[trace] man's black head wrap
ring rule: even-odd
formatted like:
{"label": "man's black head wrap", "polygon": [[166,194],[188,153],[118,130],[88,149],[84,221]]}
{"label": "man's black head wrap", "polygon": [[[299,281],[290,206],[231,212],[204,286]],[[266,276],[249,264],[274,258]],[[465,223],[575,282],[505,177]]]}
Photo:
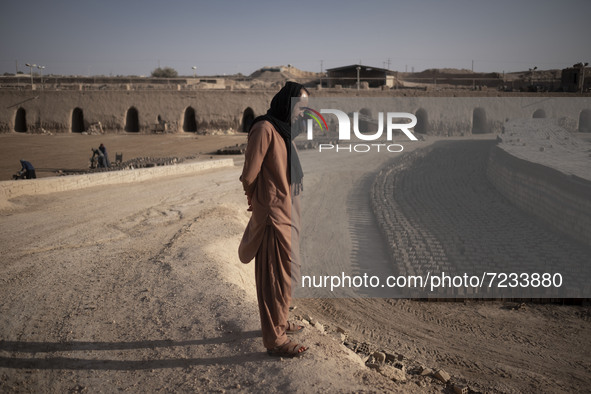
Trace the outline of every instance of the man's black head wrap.
{"label": "man's black head wrap", "polygon": [[290,81],[273,97],[270,107],[266,114],[258,117],[252,123],[251,130],[255,123],[266,120],[270,122],[283,138],[287,149],[288,166],[291,185],[294,185],[294,193],[297,195],[303,189],[302,184],[303,172],[295,146],[292,150],[292,138],[296,137],[300,129],[299,125],[293,125],[295,133],[292,137],[292,129],[291,118],[293,106],[291,98],[296,98],[301,96],[302,92],[309,93],[303,85]]}

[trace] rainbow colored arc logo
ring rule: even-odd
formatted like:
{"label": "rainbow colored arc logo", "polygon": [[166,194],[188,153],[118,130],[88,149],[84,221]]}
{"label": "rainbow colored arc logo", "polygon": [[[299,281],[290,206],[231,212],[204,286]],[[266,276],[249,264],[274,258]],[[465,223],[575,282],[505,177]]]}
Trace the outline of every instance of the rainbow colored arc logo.
{"label": "rainbow colored arc logo", "polygon": [[[323,116],[318,112],[308,107],[304,107],[304,115],[307,115],[314,119],[319,126],[322,131],[322,127],[323,128],[322,124],[324,124],[325,130],[328,131],[328,127],[326,122]],[[320,121],[321,119],[322,123]]]}

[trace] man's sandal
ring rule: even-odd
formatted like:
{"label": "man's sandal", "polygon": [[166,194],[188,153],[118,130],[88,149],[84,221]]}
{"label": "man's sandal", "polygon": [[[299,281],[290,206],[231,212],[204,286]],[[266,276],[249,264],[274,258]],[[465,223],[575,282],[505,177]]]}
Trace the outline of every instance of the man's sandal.
{"label": "man's sandal", "polygon": [[276,347],[272,349],[268,349],[267,352],[270,356],[290,358],[299,357],[305,353],[308,349],[307,347],[298,344],[290,340],[284,344]]}
{"label": "man's sandal", "polygon": [[292,322],[288,322],[287,328],[286,331],[287,334],[297,334],[303,331],[304,330],[304,326]]}

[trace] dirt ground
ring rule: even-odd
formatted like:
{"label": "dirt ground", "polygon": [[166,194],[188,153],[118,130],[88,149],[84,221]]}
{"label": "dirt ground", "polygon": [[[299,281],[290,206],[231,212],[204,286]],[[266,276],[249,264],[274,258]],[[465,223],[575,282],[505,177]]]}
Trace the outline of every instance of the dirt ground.
{"label": "dirt ground", "polygon": [[44,177],[55,176],[57,170],[87,170],[89,166],[89,160],[92,155],[91,148],[98,148],[102,142],[107,149],[110,161],[114,161],[117,153],[123,153],[123,162],[134,158],[151,157],[163,158],[168,157],[185,158],[195,156],[197,160],[201,157],[208,157],[218,149],[246,142],[245,134],[211,136],[197,135],[193,133],[173,134],[153,134],[149,135],[129,134],[113,134],[95,135],[73,134],[40,135],[30,134],[12,133],[0,135],[0,180],[11,180],[13,174],[20,170],[20,159],[25,159],[32,163],[36,170],[37,177]]}
{"label": "dirt ground", "polygon": [[[432,302],[385,299],[296,299],[293,315],[304,323],[306,330],[294,338],[311,347],[302,359],[284,360],[267,357],[262,346],[254,285],[254,264],[240,265],[236,249],[249,216],[238,180],[242,160],[237,156],[235,167],[138,183],[16,198],[12,209],[0,212],[0,234],[3,255],[0,268],[0,391],[6,392],[254,392],[453,392],[454,385],[476,392],[588,392],[591,382],[591,312],[587,305],[523,304],[505,301]],[[118,150],[131,157],[205,155],[221,147],[243,142],[244,136],[204,136],[170,135],[147,136],[0,135],[0,169],[5,180],[18,168],[18,158],[25,157],[41,168],[85,168],[91,147],[104,143],[112,156]],[[394,381],[364,365],[364,360],[344,346],[337,327],[347,332],[347,340],[363,342],[396,355],[406,371],[405,381]],[[322,206],[322,196],[308,187],[309,205]],[[447,385],[432,375],[441,368],[452,377]],[[362,200],[345,201],[349,208],[361,209]],[[312,184],[323,184],[320,174],[308,174]],[[352,183],[339,185],[345,193]],[[429,141],[418,143],[413,149],[428,145]],[[343,169],[343,161],[332,164]],[[350,162],[352,173],[357,163]]]}

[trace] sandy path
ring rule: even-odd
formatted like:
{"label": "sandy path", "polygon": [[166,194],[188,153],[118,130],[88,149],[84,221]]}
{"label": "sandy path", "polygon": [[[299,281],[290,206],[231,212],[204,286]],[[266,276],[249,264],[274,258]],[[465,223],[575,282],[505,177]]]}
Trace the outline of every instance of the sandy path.
{"label": "sandy path", "polygon": [[304,341],[315,349],[303,360],[280,361],[266,356],[261,342],[253,279],[253,265],[240,265],[236,253],[238,242],[248,218],[238,180],[240,167],[195,176],[18,199],[15,203],[23,207],[1,217],[0,234],[4,246],[1,270],[0,309],[0,384],[3,391],[45,391],[49,392],[130,390],[136,392],[177,391],[292,391],[361,390],[365,387],[388,388],[387,378],[367,370],[356,355],[309,327]]}

